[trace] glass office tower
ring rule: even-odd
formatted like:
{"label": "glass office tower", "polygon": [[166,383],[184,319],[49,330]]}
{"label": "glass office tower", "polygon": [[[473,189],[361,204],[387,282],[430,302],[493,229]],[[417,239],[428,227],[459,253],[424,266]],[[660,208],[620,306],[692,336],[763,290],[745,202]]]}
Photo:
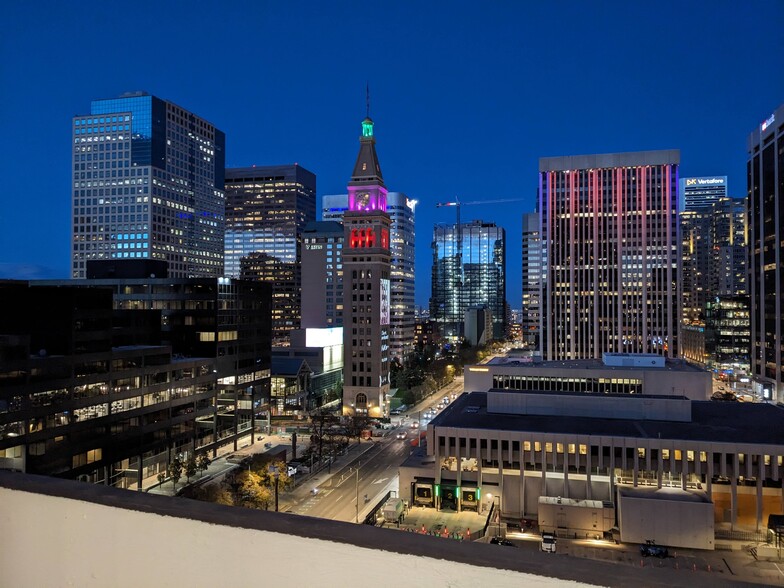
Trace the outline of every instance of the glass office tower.
{"label": "glass office tower", "polygon": [[443,336],[454,339],[464,337],[464,326],[465,314],[469,307],[485,306],[492,316],[493,339],[502,339],[506,332],[505,275],[505,230],[493,224],[477,221],[457,225],[435,225],[432,245],[433,259],[431,284],[430,316],[439,326]]}
{"label": "glass office tower", "polygon": [[121,95],[118,99],[92,100],[90,114],[73,117],[72,246],[72,278],[85,278],[87,260],[106,259],[155,259],[167,261],[169,277],[218,277],[223,273],[225,134],[207,121],[172,103],[142,92]]}
{"label": "glass office tower", "polygon": [[300,328],[301,312],[301,239],[305,226],[316,218],[316,176],[301,166],[295,164],[279,166],[260,166],[226,169],[226,219],[225,252],[226,276],[268,282],[273,285],[273,338],[277,344],[285,344],[291,330]]}
{"label": "glass office tower", "polygon": [[781,401],[784,396],[784,110],[784,103],[767,117],[749,136],[747,145],[748,153],[747,173],[749,240],[749,291],[751,303],[751,367],[755,380],[757,394],[767,400]]}

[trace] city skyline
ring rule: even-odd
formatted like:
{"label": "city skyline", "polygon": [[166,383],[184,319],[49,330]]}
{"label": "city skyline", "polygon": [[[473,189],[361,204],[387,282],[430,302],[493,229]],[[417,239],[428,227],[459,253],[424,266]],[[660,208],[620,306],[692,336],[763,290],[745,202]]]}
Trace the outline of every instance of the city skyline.
{"label": "city skyline", "polygon": [[[681,149],[681,176],[728,176],[729,196],[745,196],[746,137],[783,101],[784,79],[770,73],[784,53],[784,39],[763,33],[760,25],[784,21],[784,4],[758,1],[751,8],[729,3],[664,4],[661,18],[652,19],[648,7],[613,3],[600,6],[531,6],[503,4],[480,8],[470,4],[429,5],[416,9],[302,4],[300,11],[273,5],[200,6],[198,11],[181,10],[177,3],[162,5],[154,22],[146,17],[153,4],[142,2],[133,14],[120,13],[120,8],[87,2],[77,11],[55,3],[5,5],[3,12],[8,28],[1,43],[5,66],[0,74],[4,91],[0,125],[13,139],[0,148],[6,174],[7,205],[0,221],[0,277],[68,277],[70,258],[70,122],[92,99],[116,97],[127,91],[143,90],[194,112],[226,133],[226,166],[301,164],[318,177],[317,208],[323,195],[341,193],[355,154],[356,124],[365,114],[365,83],[370,85],[370,116],[374,119],[385,176],[395,179],[393,188],[417,200],[416,305],[426,307],[429,296],[430,237],[435,223],[454,224],[453,209],[436,209],[437,202],[507,199],[523,200],[493,207],[465,207],[462,220],[494,222],[508,232],[507,300],[514,309],[520,306],[522,215],[535,209],[538,157],[662,149]],[[121,17],[125,31],[142,27],[157,44],[119,43],[103,50],[92,30],[109,30]],[[357,45],[368,28],[384,26],[390,41]],[[208,41],[193,40],[205,21],[216,23]],[[561,47],[551,46],[547,24],[557,20]],[[90,55],[91,68],[72,67],[77,55]],[[509,186],[496,186],[490,178],[512,180]],[[248,64],[266,73],[254,80]]]}

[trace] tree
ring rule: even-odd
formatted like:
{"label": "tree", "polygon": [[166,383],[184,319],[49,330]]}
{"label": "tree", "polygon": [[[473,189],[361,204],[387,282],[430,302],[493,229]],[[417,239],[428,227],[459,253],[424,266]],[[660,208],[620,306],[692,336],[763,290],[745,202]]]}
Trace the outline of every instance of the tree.
{"label": "tree", "polygon": [[240,505],[244,506],[248,508],[263,509],[268,508],[272,499],[272,494],[270,488],[262,483],[262,477],[256,473],[248,470],[244,470],[236,475],[237,491],[237,495]]}
{"label": "tree", "polygon": [[356,415],[346,419],[345,424],[348,438],[356,438],[359,444],[361,437],[362,431],[368,428],[370,420],[370,418],[364,415]]}
{"label": "tree", "polygon": [[331,442],[332,435],[331,434],[332,427],[336,426],[339,421],[335,414],[327,410],[321,408],[312,413],[310,418],[311,446],[315,448],[318,461],[320,462],[326,449]]}
{"label": "tree", "polygon": [[196,457],[192,452],[189,457],[184,466],[184,470],[187,478],[188,484],[191,477],[195,475],[198,468],[197,464]]}
{"label": "tree", "polygon": [[206,471],[211,464],[211,461],[206,452],[202,452],[196,457],[197,467],[202,473]]}
{"label": "tree", "polygon": [[168,466],[168,475],[172,478],[173,484],[174,489],[176,489],[176,485],[182,475],[183,471],[183,463],[181,457],[177,454]]}
{"label": "tree", "polygon": [[194,488],[192,498],[203,501],[230,506],[233,506],[234,504],[231,494],[227,488],[220,484],[209,484],[202,487]]}

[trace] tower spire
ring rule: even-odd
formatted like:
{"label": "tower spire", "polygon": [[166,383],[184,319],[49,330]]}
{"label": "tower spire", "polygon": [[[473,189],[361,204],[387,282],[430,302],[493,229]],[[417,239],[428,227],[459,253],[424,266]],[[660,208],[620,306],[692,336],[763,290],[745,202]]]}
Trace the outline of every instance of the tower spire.
{"label": "tower spire", "polygon": [[369,117],[370,109],[370,102],[369,85],[369,81],[367,81],[366,84],[366,118],[371,118]]}

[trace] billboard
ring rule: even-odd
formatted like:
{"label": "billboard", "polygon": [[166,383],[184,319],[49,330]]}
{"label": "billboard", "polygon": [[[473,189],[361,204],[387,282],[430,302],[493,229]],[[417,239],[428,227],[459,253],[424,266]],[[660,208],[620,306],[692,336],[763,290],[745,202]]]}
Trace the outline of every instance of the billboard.
{"label": "billboard", "polygon": [[380,311],[380,325],[390,325],[390,279],[381,278],[380,281],[380,294],[381,298]]}

